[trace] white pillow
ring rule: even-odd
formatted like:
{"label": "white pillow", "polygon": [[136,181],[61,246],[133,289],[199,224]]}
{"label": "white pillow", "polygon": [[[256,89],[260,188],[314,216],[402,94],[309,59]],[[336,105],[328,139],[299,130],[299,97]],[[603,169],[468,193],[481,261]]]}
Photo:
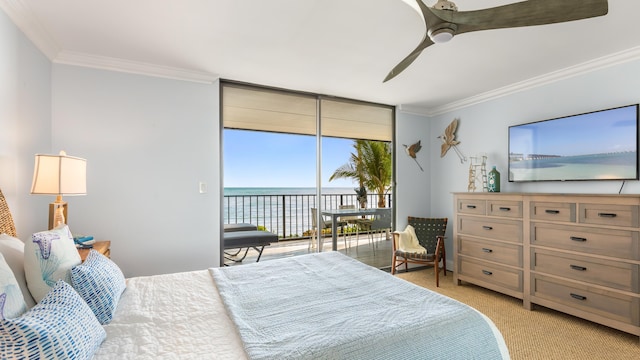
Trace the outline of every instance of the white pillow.
{"label": "white pillow", "polygon": [[0,319],[11,319],[22,315],[27,309],[21,290],[11,269],[1,254],[0,255]]}
{"label": "white pillow", "polygon": [[61,279],[71,285],[70,269],[81,263],[81,258],[76,248],[70,231],[67,225],[62,225],[57,228],[47,231],[38,232],[33,234],[31,240],[25,243],[25,273],[28,287],[34,299],[38,302],[44,298],[57,281]]}
{"label": "white pillow", "polygon": [[419,244],[415,231],[414,227],[408,224],[403,232],[398,232],[399,236],[398,249],[405,252],[412,253],[416,253],[423,254],[427,253],[427,250]]}
{"label": "white pillow", "polygon": [[24,300],[28,308],[32,308],[36,303],[31,294],[28,288],[25,275],[24,264],[24,244],[21,240],[6,234],[0,234],[0,253],[2,253],[7,263],[11,269],[19,285],[23,295]]}

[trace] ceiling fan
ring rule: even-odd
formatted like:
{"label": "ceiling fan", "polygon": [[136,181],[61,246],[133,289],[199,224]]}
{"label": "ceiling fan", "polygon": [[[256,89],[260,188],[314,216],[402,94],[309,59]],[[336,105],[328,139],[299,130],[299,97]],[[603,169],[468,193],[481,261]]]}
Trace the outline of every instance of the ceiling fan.
{"label": "ceiling fan", "polygon": [[390,80],[407,68],[420,54],[423,50],[435,43],[447,42],[457,35],[469,32],[485,30],[540,25],[557,23],[584,19],[608,14],[608,0],[530,0],[486,9],[471,11],[458,11],[456,6],[453,2],[446,0],[438,0],[432,8],[425,5],[422,0],[403,0],[413,6],[417,3],[425,23],[426,33],[420,44],[405,58],[391,70],[383,82]]}

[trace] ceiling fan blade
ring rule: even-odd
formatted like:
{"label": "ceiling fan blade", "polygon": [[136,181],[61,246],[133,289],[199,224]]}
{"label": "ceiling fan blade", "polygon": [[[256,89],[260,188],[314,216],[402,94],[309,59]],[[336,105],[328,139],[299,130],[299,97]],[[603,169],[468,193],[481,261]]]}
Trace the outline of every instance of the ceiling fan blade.
{"label": "ceiling fan blade", "polygon": [[397,65],[391,70],[383,81],[383,83],[388,81],[392,79],[405,70],[408,66],[414,62],[424,49],[425,49],[429,46],[434,44],[429,37],[425,36],[425,37],[415,50],[414,50]]}
{"label": "ceiling fan blade", "polygon": [[435,15],[441,19],[458,25],[456,34],[475,31],[541,25],[571,21],[606,15],[608,11],[608,0],[529,0],[512,4],[475,11],[455,12],[443,10],[431,9]]}
{"label": "ceiling fan blade", "polygon": [[424,4],[421,0],[416,0],[417,3],[422,13],[422,17],[425,27],[425,34],[423,39],[419,45],[413,51],[391,70],[383,81],[383,83],[392,79],[398,75],[414,62],[423,50],[435,43],[427,36],[427,31],[429,24],[442,21],[431,12],[429,7]]}
{"label": "ceiling fan blade", "polygon": [[416,0],[421,12],[426,29],[426,33],[422,41],[416,49],[391,70],[383,82],[393,79],[415,61],[422,51],[434,43],[428,35],[429,31],[444,26],[451,29],[455,35],[467,32],[496,29],[543,25],[584,19],[606,15],[608,11],[608,0],[528,0],[506,5],[486,9],[471,11],[454,11],[431,8],[424,4],[422,0]]}

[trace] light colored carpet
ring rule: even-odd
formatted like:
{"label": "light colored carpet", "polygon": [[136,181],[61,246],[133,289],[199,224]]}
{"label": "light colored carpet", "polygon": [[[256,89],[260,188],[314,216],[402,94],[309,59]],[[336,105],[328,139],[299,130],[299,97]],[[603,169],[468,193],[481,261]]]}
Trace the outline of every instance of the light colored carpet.
{"label": "light colored carpet", "polygon": [[512,359],[560,359],[564,360],[579,359],[640,359],[640,342],[639,337],[543,307],[535,306],[533,311],[524,309],[521,300],[466,283],[460,286],[454,286],[452,272],[440,277],[440,287],[436,289],[433,268],[396,274],[400,278],[450,297],[467,304],[482,312],[492,320],[503,334]]}

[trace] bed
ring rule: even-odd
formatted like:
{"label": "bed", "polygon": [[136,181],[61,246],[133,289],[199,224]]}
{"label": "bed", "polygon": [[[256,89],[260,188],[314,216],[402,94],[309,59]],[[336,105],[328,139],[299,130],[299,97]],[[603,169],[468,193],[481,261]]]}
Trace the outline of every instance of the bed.
{"label": "bed", "polygon": [[[198,271],[126,279],[126,287],[120,296],[109,323],[97,326],[95,346],[76,358],[113,359],[421,359],[436,358],[459,359],[508,359],[509,355],[501,334],[487,317],[468,306],[395,277],[337,252],[326,252],[229,267],[206,269]],[[26,315],[48,301],[49,294]],[[67,285],[61,280],[56,282],[54,290]],[[86,339],[91,332],[85,326],[81,331]]]}

